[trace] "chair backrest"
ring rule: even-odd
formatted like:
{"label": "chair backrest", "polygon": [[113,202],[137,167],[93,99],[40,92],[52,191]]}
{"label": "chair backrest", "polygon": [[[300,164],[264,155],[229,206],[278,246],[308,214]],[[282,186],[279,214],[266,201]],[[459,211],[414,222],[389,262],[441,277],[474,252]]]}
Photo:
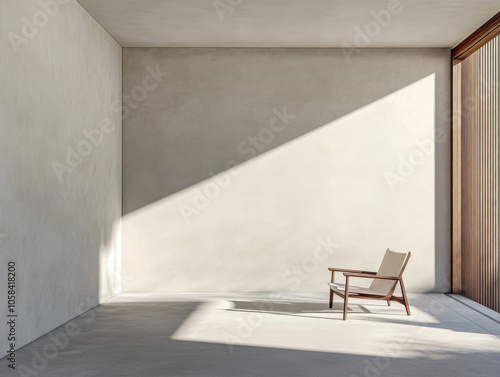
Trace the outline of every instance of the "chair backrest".
{"label": "chair backrest", "polygon": [[[410,254],[411,253],[401,253],[392,251],[387,249],[384,257],[380,266],[378,270],[377,275],[389,276],[394,277],[400,277],[403,272]],[[370,288],[380,292],[385,295],[389,293],[393,289],[397,283],[397,281],[390,280],[384,279],[374,279],[370,287]]]}

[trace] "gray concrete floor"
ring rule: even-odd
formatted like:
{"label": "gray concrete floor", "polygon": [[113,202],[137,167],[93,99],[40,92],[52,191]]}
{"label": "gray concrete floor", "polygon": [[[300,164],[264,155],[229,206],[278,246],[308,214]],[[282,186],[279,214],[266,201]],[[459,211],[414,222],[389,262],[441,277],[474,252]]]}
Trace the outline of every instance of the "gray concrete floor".
{"label": "gray concrete floor", "polygon": [[334,310],[327,309],[327,294],[270,295],[266,294],[179,294],[123,293],[17,351],[18,370],[14,373],[8,368],[6,359],[0,360],[0,376],[45,376],[49,377],[132,376],[137,377],[160,376],[326,376],[330,377],[383,376],[500,376],[500,315],[462,297],[439,294],[410,294],[412,316],[406,316],[403,306],[393,302],[391,308],[378,301],[352,300],[347,321],[341,321],[341,299],[336,300]]}

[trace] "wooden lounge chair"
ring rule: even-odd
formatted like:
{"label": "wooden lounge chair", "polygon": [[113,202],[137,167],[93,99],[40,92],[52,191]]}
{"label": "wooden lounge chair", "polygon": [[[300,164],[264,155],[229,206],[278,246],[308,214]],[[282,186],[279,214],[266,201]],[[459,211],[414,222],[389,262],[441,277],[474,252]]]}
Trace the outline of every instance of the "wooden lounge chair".
{"label": "wooden lounge chair", "polygon": [[[410,315],[410,310],[402,277],[404,270],[412,253],[399,253],[387,249],[381,264],[377,272],[336,268],[328,268],[331,272],[330,293],[329,309],[333,306],[333,295],[336,294],[344,299],[344,303],[343,320],[346,320],[348,303],[348,298],[352,297],[364,299],[385,300],[390,307],[391,301],[395,301],[404,305],[406,309],[407,315]],[[349,283],[349,278],[368,278],[373,280],[369,288],[356,286]],[[346,279],[345,284],[334,283],[335,272],[342,272]],[[402,297],[392,296],[399,281],[402,293]]]}

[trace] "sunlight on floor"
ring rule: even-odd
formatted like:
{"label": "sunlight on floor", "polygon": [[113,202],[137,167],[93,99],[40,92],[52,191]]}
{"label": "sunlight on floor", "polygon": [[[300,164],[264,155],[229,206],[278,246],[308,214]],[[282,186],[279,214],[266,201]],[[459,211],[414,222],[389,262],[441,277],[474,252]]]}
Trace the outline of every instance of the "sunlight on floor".
{"label": "sunlight on floor", "polygon": [[403,305],[393,303],[391,307],[375,302],[355,300],[349,305],[350,309],[347,322],[341,320],[341,302],[337,301],[333,311],[328,309],[325,301],[318,297],[316,301],[306,300],[260,300],[253,298],[237,300],[212,299],[200,304],[171,337],[176,340],[227,344],[230,348],[234,345],[252,346],[373,356],[410,358],[421,357],[436,359],[444,358],[448,352],[460,353],[469,351],[472,347],[477,352],[490,352],[494,350],[500,354],[500,339],[447,306],[457,303],[445,295],[411,295],[412,316],[406,316]]}

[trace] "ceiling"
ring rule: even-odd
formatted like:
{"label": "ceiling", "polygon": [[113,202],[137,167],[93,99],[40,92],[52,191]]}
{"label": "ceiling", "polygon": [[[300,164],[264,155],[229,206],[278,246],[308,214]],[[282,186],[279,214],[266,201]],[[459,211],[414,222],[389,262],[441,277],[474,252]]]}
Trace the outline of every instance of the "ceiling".
{"label": "ceiling", "polygon": [[500,0],[78,0],[84,8],[124,47],[377,47],[453,47],[500,10]]}

